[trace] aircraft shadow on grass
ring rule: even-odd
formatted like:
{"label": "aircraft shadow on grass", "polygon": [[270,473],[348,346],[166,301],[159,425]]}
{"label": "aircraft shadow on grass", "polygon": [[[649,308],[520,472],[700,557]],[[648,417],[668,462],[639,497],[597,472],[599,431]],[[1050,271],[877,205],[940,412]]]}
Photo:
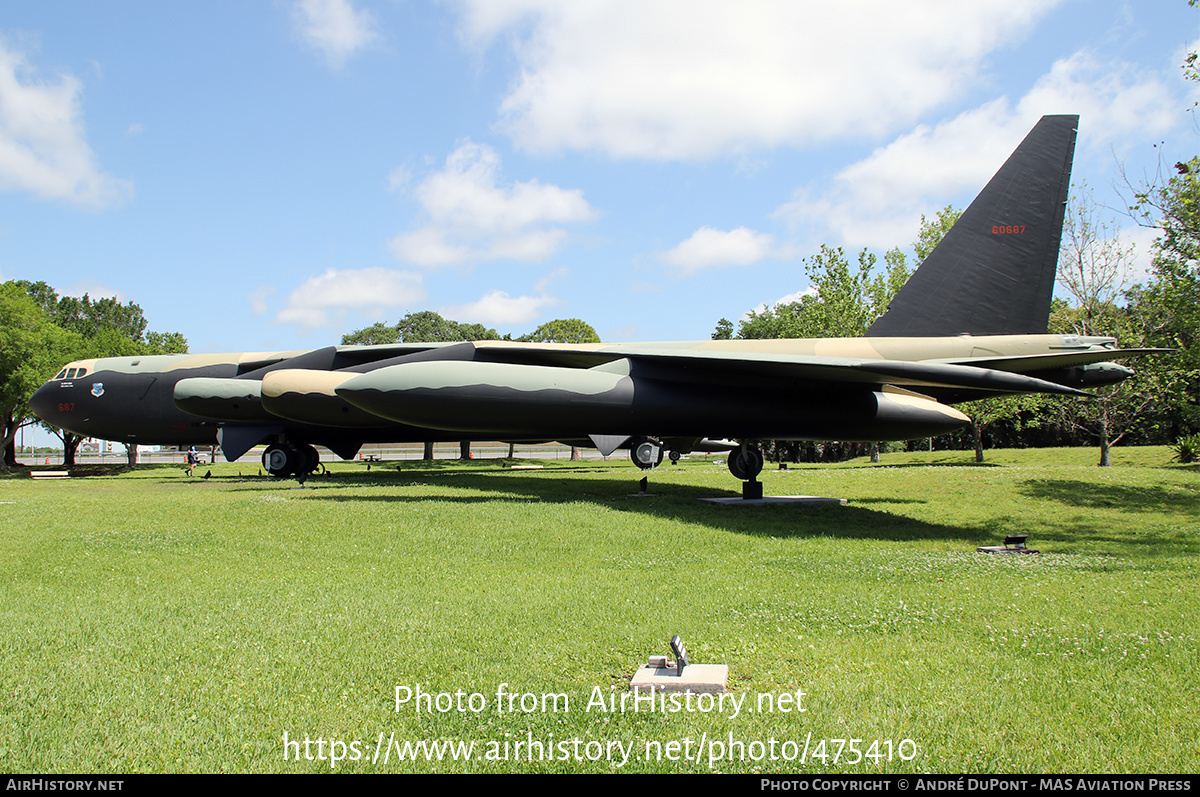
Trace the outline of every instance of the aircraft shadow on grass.
{"label": "aircraft shadow on grass", "polygon": [[[285,488],[305,492],[304,500],[346,504],[380,502],[397,505],[397,512],[406,504],[440,501],[455,504],[478,504],[485,514],[489,505],[591,503],[635,516],[675,521],[753,537],[790,538],[820,537],[901,542],[955,541],[973,552],[975,546],[1000,544],[1007,534],[1031,534],[1033,543],[1051,541],[1069,546],[1079,544],[1157,544],[1170,542],[1159,535],[1130,538],[1108,534],[1094,521],[1046,526],[1037,516],[1004,514],[979,522],[956,525],[932,523],[887,511],[885,507],[928,503],[922,499],[883,496],[852,499],[849,506],[780,504],[746,507],[716,505],[699,500],[708,497],[736,497],[736,491],[649,478],[650,496],[639,496],[636,474],[616,475],[611,470],[585,466],[519,473],[508,471],[447,471],[423,468],[315,476],[305,488]],[[1057,486],[1034,486],[1035,490],[1049,491],[1045,498],[1067,501],[1070,491],[1093,485],[1065,481]],[[277,492],[282,483],[252,479],[230,487],[235,490]],[[776,487],[776,492],[805,493],[805,483],[798,479]],[[365,495],[343,492],[357,488],[386,489],[389,493]],[[571,476],[600,473],[612,474],[602,478],[575,479]],[[1182,510],[1182,497],[1172,496],[1170,500]],[[405,489],[419,486],[420,492]]]}

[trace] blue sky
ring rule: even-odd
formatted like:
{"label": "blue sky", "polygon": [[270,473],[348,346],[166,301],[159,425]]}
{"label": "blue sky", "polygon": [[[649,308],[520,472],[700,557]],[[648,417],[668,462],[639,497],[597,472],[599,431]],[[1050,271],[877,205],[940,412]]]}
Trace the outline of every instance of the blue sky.
{"label": "blue sky", "polygon": [[[1200,38],[1200,12],[1181,0],[1008,0],[880,2],[673,2],[329,0],[182,3],[9,1],[0,15],[0,279],[45,280],[64,294],[112,295],[142,305],[153,329],[183,332],[194,352],[310,348],[335,343],[349,331],[425,308],[520,335],[553,318],[582,317],[608,341],[708,338],[716,322],[805,290],[803,259],[825,243],[853,250],[910,247],[922,213],[967,204],[1042,113],[1081,114],[1074,178],[1089,183],[1098,202],[1117,208],[1121,167],[1134,177],[1200,152],[1195,105],[1200,85],[1184,81],[1180,64]],[[1117,217],[1144,267],[1153,234]]]}

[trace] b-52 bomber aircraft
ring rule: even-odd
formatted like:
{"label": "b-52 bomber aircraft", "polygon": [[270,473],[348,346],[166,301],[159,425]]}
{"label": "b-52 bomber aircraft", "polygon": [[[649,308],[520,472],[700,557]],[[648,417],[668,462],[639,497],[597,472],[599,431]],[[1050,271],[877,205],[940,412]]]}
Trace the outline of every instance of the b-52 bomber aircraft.
{"label": "b-52 bomber aircraft", "polygon": [[740,441],[727,460],[733,476],[753,481],[764,464],[754,442],[765,439],[871,441],[916,439],[944,433],[970,423],[952,404],[995,395],[1025,393],[1087,395],[1078,388],[1119,382],[1133,373],[1110,360],[1144,351],[1118,348],[1115,338],[1046,334],[1078,121],[1078,116],[1044,116],[862,338],[801,339],[559,345],[496,341],[332,347],[303,351],[106,358],[71,362],[34,394],[30,405],[42,420],[85,436],[143,444],[219,443],[230,461],[265,441],[264,466],[271,475],[304,477],[318,466],[317,444],[348,460],[364,443],[493,439],[512,442],[555,440],[599,448],[605,455],[626,447],[636,465],[647,469],[661,462],[664,450],[689,451],[711,438]]}

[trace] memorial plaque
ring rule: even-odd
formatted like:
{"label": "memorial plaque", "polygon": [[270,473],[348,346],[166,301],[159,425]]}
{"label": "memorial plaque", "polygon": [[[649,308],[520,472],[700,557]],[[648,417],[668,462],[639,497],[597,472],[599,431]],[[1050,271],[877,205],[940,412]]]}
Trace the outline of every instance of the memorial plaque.
{"label": "memorial plaque", "polygon": [[677,674],[682,675],[684,670],[688,665],[688,656],[681,639],[679,635],[674,635],[670,641],[670,646],[676,659]]}

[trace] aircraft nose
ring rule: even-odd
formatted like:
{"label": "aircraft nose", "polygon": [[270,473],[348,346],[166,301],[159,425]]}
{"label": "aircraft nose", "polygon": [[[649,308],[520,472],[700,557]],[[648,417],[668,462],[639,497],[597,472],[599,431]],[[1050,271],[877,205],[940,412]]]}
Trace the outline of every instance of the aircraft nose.
{"label": "aircraft nose", "polygon": [[32,395],[29,402],[31,411],[45,422],[57,426],[61,425],[58,421],[58,406],[59,400],[58,396],[59,388],[56,382],[46,382]]}

